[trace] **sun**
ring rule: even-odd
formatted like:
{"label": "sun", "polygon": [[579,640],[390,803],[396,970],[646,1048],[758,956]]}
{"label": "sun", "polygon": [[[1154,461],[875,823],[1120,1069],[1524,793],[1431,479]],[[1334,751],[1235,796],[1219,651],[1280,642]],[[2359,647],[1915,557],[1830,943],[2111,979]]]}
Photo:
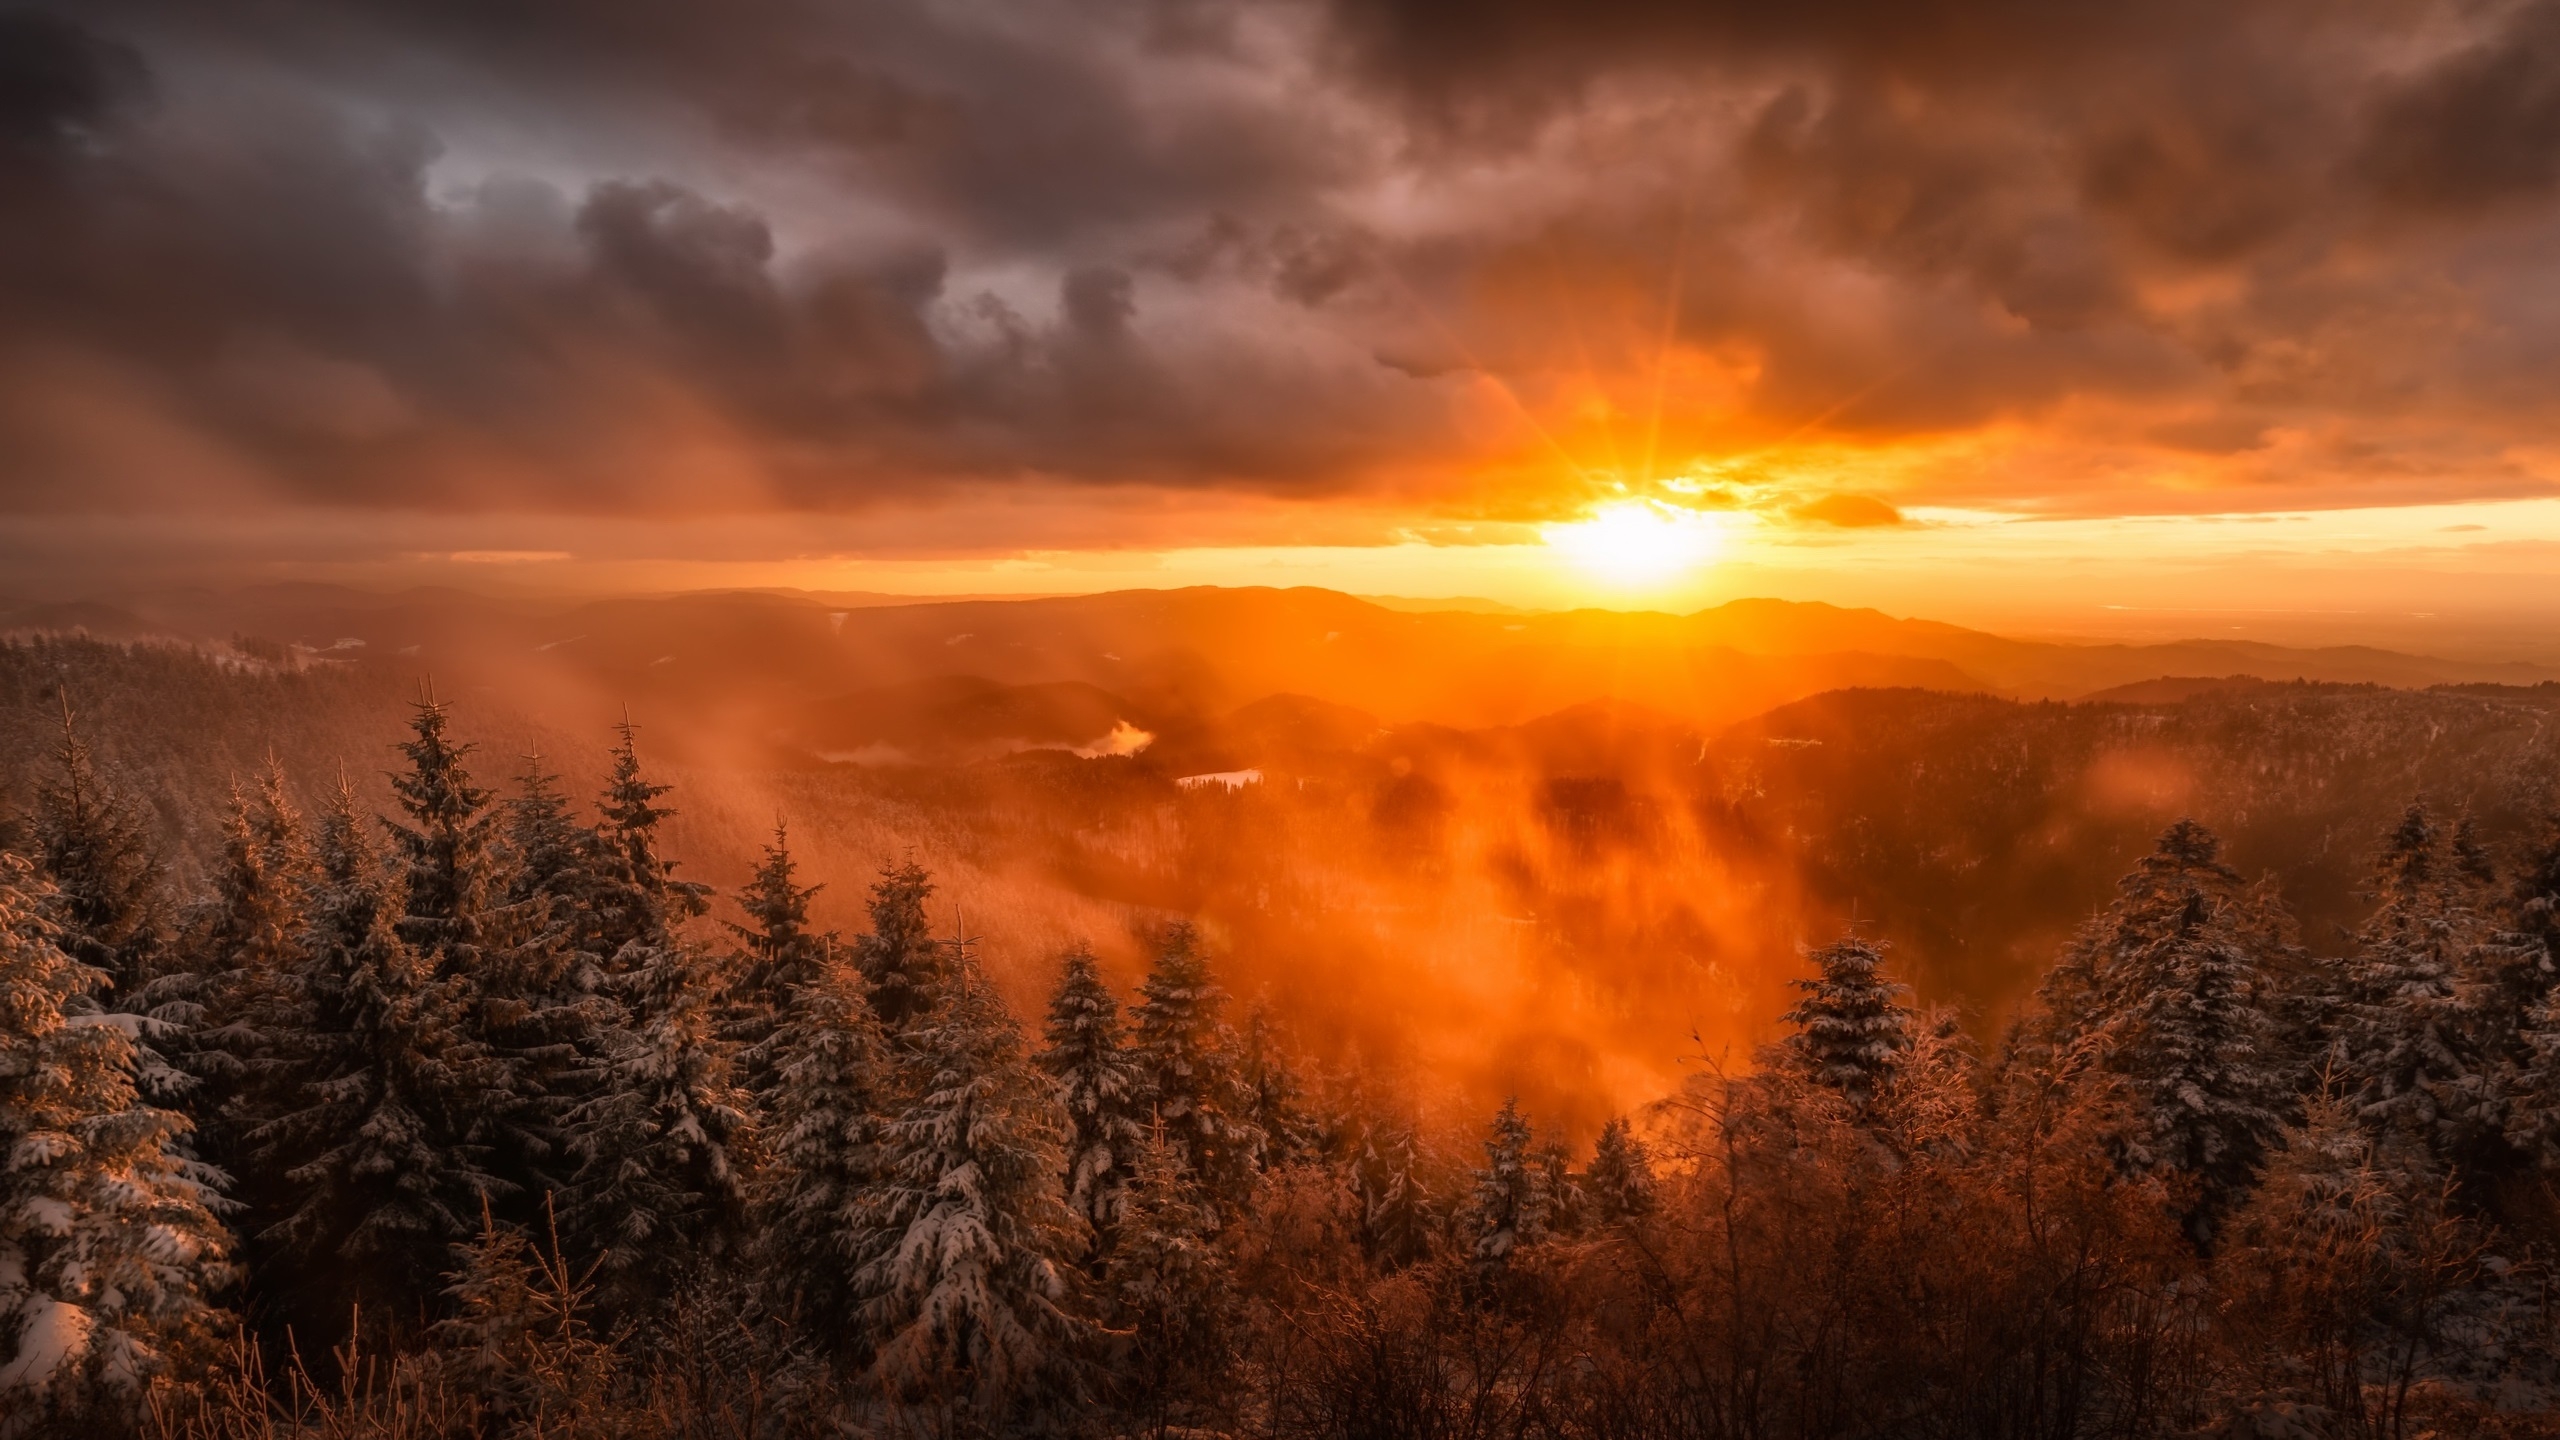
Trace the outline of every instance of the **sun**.
{"label": "sun", "polygon": [[1648,500],[1631,500],[1599,506],[1586,520],[1544,527],[1543,540],[1597,578],[1619,585],[1642,587],[1670,580],[1711,562],[1723,548],[1725,536],[1720,517]]}

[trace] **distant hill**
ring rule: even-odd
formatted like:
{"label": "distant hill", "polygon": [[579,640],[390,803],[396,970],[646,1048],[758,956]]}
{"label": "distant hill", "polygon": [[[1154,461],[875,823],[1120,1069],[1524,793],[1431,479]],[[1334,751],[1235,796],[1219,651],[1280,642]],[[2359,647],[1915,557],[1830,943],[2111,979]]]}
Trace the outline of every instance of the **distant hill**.
{"label": "distant hill", "polygon": [[[1199,726],[1271,695],[1292,695],[1395,722],[1501,727],[1596,701],[1629,702],[1702,726],[1729,723],[1799,698],[1842,688],[1908,688],[2032,699],[2122,698],[2121,687],[2195,676],[2388,685],[2529,684],[2560,676],[2543,666],[2455,661],[2361,647],[2300,649],[2225,640],[2125,646],[2014,640],[1962,627],[1816,603],[1745,599],[1689,615],[1591,610],[1522,614],[1400,609],[1328,590],[1208,587],[1063,597],[910,601],[875,594],[729,590],[569,603],[496,598],[436,588],[381,595],[313,584],[123,597],[110,606],[18,607],[21,628],[85,628],[106,636],[164,634],[438,676],[440,683],[506,686],[529,703],[608,713],[624,705],[759,743],[838,751],[860,749],[815,735],[816,707],[865,694],[897,710],[896,688],[956,676],[1007,686],[1086,686],[1130,712],[1103,717],[1099,700],[1000,738],[975,719],[963,728],[978,740],[1086,745],[1124,720],[1150,730]],[[1052,734],[1101,723],[1095,735]]]}

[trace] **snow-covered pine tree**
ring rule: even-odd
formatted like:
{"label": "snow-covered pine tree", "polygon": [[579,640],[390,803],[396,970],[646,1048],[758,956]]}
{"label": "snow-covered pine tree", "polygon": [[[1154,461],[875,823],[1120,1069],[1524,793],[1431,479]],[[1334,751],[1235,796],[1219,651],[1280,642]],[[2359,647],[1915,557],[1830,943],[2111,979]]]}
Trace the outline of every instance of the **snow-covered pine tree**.
{"label": "snow-covered pine tree", "polygon": [[1120,1211],[1123,1192],[1145,1133],[1142,1071],[1124,1046],[1118,1003],[1104,982],[1091,950],[1079,944],[1062,955],[1062,975],[1049,1007],[1044,1048],[1034,1059],[1054,1080],[1056,1095],[1072,1126],[1065,1180],[1068,1206],[1094,1228],[1098,1242],[1105,1245]]}
{"label": "snow-covered pine tree", "polygon": [[1519,1252],[1547,1238],[1554,1197],[1546,1187],[1546,1169],[1533,1151],[1533,1136],[1517,1099],[1506,1099],[1485,1132],[1485,1167],[1475,1172],[1475,1197],[1467,1208],[1467,1227],[1475,1233],[1475,1264],[1486,1271],[1499,1271]]}
{"label": "snow-covered pine tree", "polygon": [[1602,1127],[1591,1162],[1584,1173],[1583,1186],[1593,1220],[1602,1225],[1620,1224],[1646,1216],[1656,1208],[1657,1200],[1650,1154],[1624,1117],[1613,1117]]}
{"label": "snow-covered pine tree", "polygon": [[776,1080],[762,1116],[767,1160],[751,1190],[760,1272],[775,1289],[774,1309],[793,1318],[800,1331],[863,1361],[860,1298],[851,1281],[873,1235],[864,1205],[881,1176],[883,1128],[894,1081],[883,1035],[853,976],[820,973],[791,988],[780,1022],[761,1046]]}
{"label": "snow-covered pine tree", "polygon": [[503,803],[503,872],[506,878],[505,905],[533,907],[541,914],[537,923],[576,973],[576,981],[591,989],[601,985],[604,969],[619,941],[607,940],[603,925],[613,906],[610,863],[594,830],[579,822],[539,754],[528,754],[517,781],[517,793]]}
{"label": "snow-covered pine tree", "polygon": [[2192,1241],[2208,1245],[2220,1219],[2247,1194],[2301,1087],[2298,1061],[2278,1020],[2285,997],[2258,961],[2269,948],[2284,943],[2282,922],[2265,911],[2266,900],[2219,860],[2219,840],[2193,821],[2179,821],[2120,885],[2117,902],[2085,926],[2040,994],[2043,1010],[2024,1027],[2030,1039],[2018,1057],[2064,1079],[2097,1068],[2119,1079],[2134,1111],[2127,1129],[2114,1137],[2120,1164],[2130,1173],[2186,1176],[2194,1191],[2180,1218]]}
{"label": "snow-covered pine tree", "polygon": [[501,818],[489,791],[474,784],[465,763],[472,747],[452,739],[448,709],[430,696],[412,704],[412,738],[399,747],[410,765],[390,778],[404,820],[385,820],[406,882],[398,933],[425,966],[436,990],[463,996],[467,1042],[490,1066],[475,1129],[488,1141],[490,1171],[502,1181],[500,1218],[528,1226],[538,1219],[538,1196],[562,1185],[569,1162],[563,1147],[567,1113],[594,1075],[605,1032],[619,1022],[610,999],[591,989],[582,955],[562,945],[549,902],[507,902],[508,879],[495,843]]}
{"label": "snow-covered pine tree", "polygon": [[737,1046],[740,1080],[751,1095],[765,1098],[771,1091],[771,1072],[764,1043],[789,1012],[800,989],[825,979],[836,947],[833,935],[810,930],[809,901],[823,886],[799,886],[785,822],[777,818],[772,840],[737,899],[746,923],[724,922],[737,943],[720,1009],[723,1036]]}
{"label": "snow-covered pine tree", "polygon": [[1490,1125],[1484,1145],[1486,1165],[1477,1171],[1468,1216],[1475,1260],[1480,1270],[1497,1271],[1507,1266],[1515,1253],[1543,1242],[1549,1235],[1552,1202],[1547,1173],[1534,1151],[1532,1129],[1520,1112],[1515,1098],[1507,1100]]}
{"label": "snow-covered pine tree", "polygon": [[1186,1168],[1222,1219],[1240,1207],[1252,1190],[1263,1137],[1249,1117],[1252,1099],[1240,1082],[1233,1036],[1221,1021],[1226,992],[1217,985],[1194,928],[1177,921],[1164,930],[1137,1006],[1134,1051],[1146,1081],[1146,1101]]}
{"label": "snow-covered pine tree", "polygon": [[911,860],[903,864],[884,865],[868,906],[872,930],[855,943],[856,960],[866,984],[869,1004],[885,1030],[894,1037],[928,1020],[937,1002],[948,959],[942,942],[933,937],[925,906],[935,889],[926,870]]}
{"label": "snow-covered pine tree", "polygon": [[706,958],[691,943],[673,938],[625,946],[624,954],[646,957],[617,985],[626,995],[630,1021],[611,1035],[596,1086],[568,1118],[567,1147],[574,1162],[562,1222],[578,1251],[593,1261],[600,1301],[611,1314],[666,1294],[701,1265],[733,1256],[743,1241],[748,1102],[733,1080],[729,1049],[716,1033]]}
{"label": "snow-covered pine tree", "polygon": [[2209,906],[2253,952],[2270,953],[2285,944],[2282,919],[2270,906],[2271,897],[2254,889],[2220,859],[2220,840],[2198,822],[2185,818],[2168,827],[2151,851],[2119,882],[2117,899],[2082,928],[2040,984],[2036,1006],[2020,1035],[2023,1055],[2049,1065],[2064,1066],[2083,1035],[2106,1026],[2138,987],[2123,958],[2153,943],[2182,924],[2190,894],[2203,894]]}
{"label": "snow-covered pine tree", "polygon": [[2493,1136],[2503,1145],[2504,1127],[2491,1089],[2496,1057],[2477,1050],[2477,1024],[2466,1013],[2460,989],[2465,978],[2487,967],[2477,952],[2498,942],[2486,907],[2489,897],[2476,860],[2469,865],[2445,847],[2424,807],[2412,804],[2385,838],[2375,863],[2376,911],[2357,932],[2347,1000],[2336,1031],[2336,1065],[2368,1127],[2403,1130],[2449,1160],[2474,1152]]}
{"label": "snow-covered pine tree", "polygon": [[38,869],[52,885],[61,946],[74,960],[106,977],[93,1002],[110,1009],[133,1010],[161,965],[167,925],[162,887],[163,869],[137,808],[100,774],[65,692],[61,692],[56,775],[38,787],[32,828]]}
{"label": "snow-covered pine tree", "polygon": [[621,724],[611,778],[598,804],[604,823],[589,849],[600,861],[590,914],[606,958],[604,984],[613,1004],[579,1046],[586,1065],[584,1097],[565,1117],[565,1145],[571,1164],[564,1217],[573,1249],[594,1263],[601,1301],[612,1311],[666,1295],[690,1270],[733,1252],[742,1237],[748,1105],[733,1076],[730,1045],[719,1032],[711,959],[676,928],[707,909],[708,887],[672,878],[676,863],[661,856],[656,827],[674,811],[656,803],[670,788],[646,780],[637,758],[635,726]]}
{"label": "snow-covered pine tree", "polygon": [[637,728],[626,718],[618,725],[611,774],[598,803],[602,849],[611,860],[615,891],[604,904],[606,939],[617,944],[654,943],[682,922],[708,913],[710,887],[675,877],[677,862],[662,856],[658,826],[677,812],[656,802],[673,788],[647,779],[636,751]]}
{"label": "snow-covered pine tree", "polygon": [[911,1100],[882,1130],[881,1180],[862,1197],[866,1253],[855,1277],[876,1380],[889,1394],[970,1400],[987,1415],[1001,1415],[1070,1377],[1085,1333],[1069,1308],[1076,1261],[1090,1243],[1084,1223],[1067,1208],[1060,1179],[1068,1127],[1049,1080],[1027,1060],[1018,1024],[963,950],[951,955],[951,971],[933,1010],[903,1037],[901,1063],[914,1078]]}
{"label": "snow-covered pine tree", "polygon": [[307,921],[306,906],[312,879],[310,846],[279,769],[271,762],[254,801],[235,784],[226,813],[210,898],[188,928],[181,947],[187,968],[182,985],[165,985],[181,991],[188,1020],[178,1056],[193,1081],[185,1100],[196,1125],[196,1150],[232,1177],[232,1198],[246,1208],[245,1233],[273,1220],[282,1177],[247,1163],[245,1137],[280,1113],[285,1098],[270,1083],[288,1052],[293,978]]}
{"label": "snow-covered pine tree", "polygon": [[1813,954],[1817,977],[1793,982],[1807,997],[1782,1018],[1796,1029],[1785,1043],[1787,1053],[1809,1078],[1843,1096],[1854,1110],[1864,1112],[1889,1088],[1911,1045],[1911,1011],[1900,999],[1907,989],[1883,976],[1881,947],[1852,934]]}
{"label": "snow-covered pine tree", "polygon": [[452,740],[448,708],[429,696],[412,703],[411,739],[399,745],[409,768],[391,774],[392,790],[409,823],[385,820],[403,876],[404,911],[396,923],[401,937],[438,975],[475,973],[481,966],[485,927],[500,875],[491,850],[497,817],[490,792],[474,784],[464,763],[472,747]]}
{"label": "snow-covered pine tree", "polygon": [[290,1042],[277,1077],[288,1107],[246,1138],[257,1163],[290,1181],[297,1203],[258,1238],[275,1255],[264,1289],[315,1335],[332,1335],[356,1302],[378,1316],[406,1317],[431,1301],[451,1247],[479,1232],[484,1205],[505,1186],[489,1169],[483,1121],[505,1078],[471,1037],[468,992],[457,978],[435,976],[399,936],[401,873],[371,845],[343,779],[324,810],[315,849],[316,874],[292,989],[292,1014],[280,1028]]}
{"label": "snow-covered pine tree", "polygon": [[1238,1052],[1238,1078],[1248,1100],[1246,1116],[1263,1139],[1258,1159],[1265,1170],[1302,1160],[1315,1152],[1319,1138],[1317,1125],[1305,1108],[1303,1087],[1269,1004],[1257,1001],[1248,1013]]}
{"label": "snow-covered pine tree", "polygon": [[1131,1332],[1130,1353],[1122,1378],[1131,1407],[1159,1430],[1197,1404],[1216,1402],[1233,1365],[1236,1298],[1231,1272],[1214,1239],[1214,1217],[1181,1167],[1179,1156],[1160,1134],[1150,1132],[1138,1144],[1119,1236],[1105,1268],[1103,1288],[1112,1326]]}
{"label": "snow-covered pine tree", "polygon": [[229,1281],[228,1236],[210,1209],[212,1174],[182,1157],[185,1118],[144,1103],[135,1084],[135,1045],[118,1017],[97,1013],[92,999],[105,977],[66,954],[51,914],[56,898],[21,858],[0,854],[0,1436],[48,1419],[90,1414],[103,1431],[117,1427],[100,1409],[135,1405],[142,1385],[175,1355],[213,1342],[224,1321],[208,1298]]}
{"label": "snow-covered pine tree", "polygon": [[1430,1257],[1436,1220],[1422,1179],[1416,1138],[1410,1125],[1371,1123],[1364,1138],[1354,1174],[1361,1210],[1364,1245],[1373,1261],[1386,1268],[1397,1269]]}

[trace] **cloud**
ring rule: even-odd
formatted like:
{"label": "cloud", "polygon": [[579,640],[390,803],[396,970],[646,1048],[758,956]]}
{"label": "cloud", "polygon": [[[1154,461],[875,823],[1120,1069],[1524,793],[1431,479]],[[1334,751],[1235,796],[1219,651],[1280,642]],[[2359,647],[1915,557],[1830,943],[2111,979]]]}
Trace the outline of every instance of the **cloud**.
{"label": "cloud", "polygon": [[0,16],[0,511],[27,514],[257,505],[450,514],[861,515],[996,489],[1406,508],[1419,522],[1546,522],[1606,495],[1713,465],[1809,470],[1822,524],[1933,503],[2048,514],[2307,506],[2549,492],[2546,377],[2560,334],[2541,259],[2560,236],[2560,5],[2277,1],[2261,6],[1606,0],[1566,8],[1527,0],[1099,0],[1092,6],[465,4],[198,6],[106,0]]}
{"label": "cloud", "polygon": [[1840,493],[1825,496],[1797,506],[1789,514],[1798,521],[1823,524],[1841,528],[1868,528],[1904,524],[1904,515],[1892,505],[1868,496]]}

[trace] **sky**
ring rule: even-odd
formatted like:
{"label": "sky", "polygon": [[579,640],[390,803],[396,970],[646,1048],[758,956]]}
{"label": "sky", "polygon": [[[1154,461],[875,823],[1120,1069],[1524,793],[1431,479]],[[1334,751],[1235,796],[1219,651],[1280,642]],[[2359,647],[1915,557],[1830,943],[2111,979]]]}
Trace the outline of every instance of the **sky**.
{"label": "sky", "polygon": [[296,578],[558,590],[748,584],[915,593],[1044,593],[1191,583],[1306,583],[1369,593],[1676,608],[1765,593],[2052,633],[2222,632],[2523,647],[2560,604],[2560,1],[1588,0],[725,0],[270,0],[224,5],[87,0],[0,10],[0,589],[65,596],[139,585]]}

